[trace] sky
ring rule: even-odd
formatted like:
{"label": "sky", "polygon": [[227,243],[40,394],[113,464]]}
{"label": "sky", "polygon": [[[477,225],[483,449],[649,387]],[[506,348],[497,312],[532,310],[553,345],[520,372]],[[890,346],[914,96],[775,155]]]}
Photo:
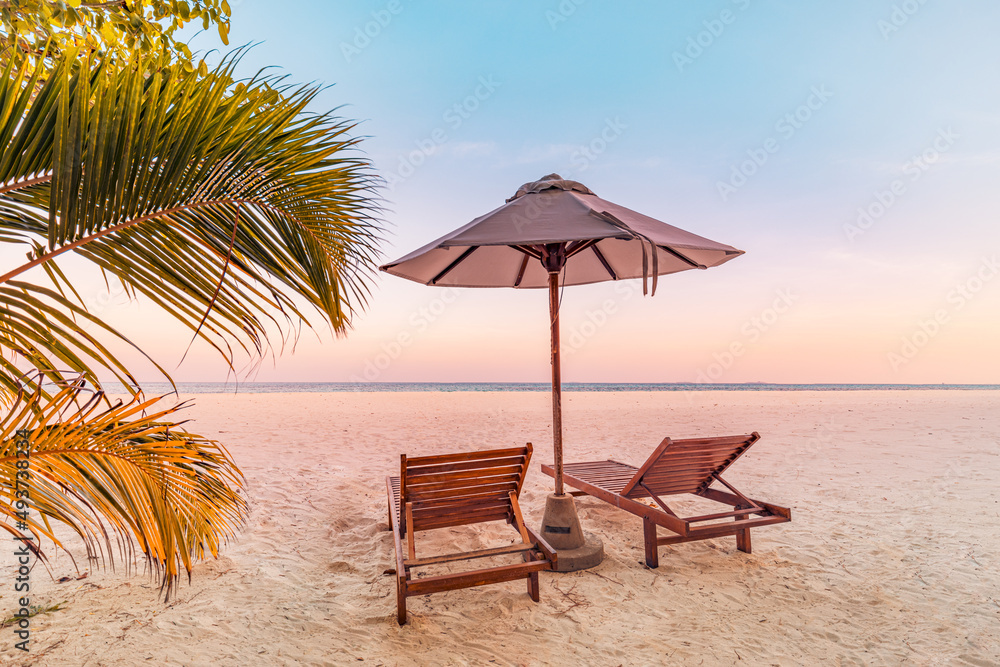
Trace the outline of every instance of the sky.
{"label": "sky", "polygon": [[[294,81],[328,84],[312,107],[358,120],[363,149],[383,179],[388,232],[383,259],[395,259],[502,204],[522,184],[553,172],[581,182],[606,199],[747,252],[721,267],[664,277],[655,297],[643,297],[639,281],[567,288],[563,297],[564,382],[1000,383],[1000,200],[1000,39],[1000,5],[983,0],[849,0],[842,2],[734,0],[601,3],[591,0],[512,2],[304,1],[235,0],[230,44],[256,43],[239,65],[243,75],[271,65]],[[548,381],[549,373],[547,294],[542,290],[445,290],[380,274],[368,307],[346,337],[336,338],[322,325],[242,379],[261,381]],[[131,303],[94,280],[87,294],[101,311],[182,381],[224,381],[227,368],[207,347],[197,343],[179,367],[190,336],[147,303]],[[214,32],[192,35],[193,49],[224,49]]]}

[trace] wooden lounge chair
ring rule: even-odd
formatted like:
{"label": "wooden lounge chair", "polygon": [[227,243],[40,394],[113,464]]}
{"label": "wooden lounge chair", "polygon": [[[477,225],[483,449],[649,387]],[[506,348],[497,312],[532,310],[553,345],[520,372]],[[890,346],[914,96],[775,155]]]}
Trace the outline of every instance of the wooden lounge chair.
{"label": "wooden lounge chair", "polygon": [[[658,546],[725,536],[736,535],[738,550],[751,553],[750,528],[791,521],[790,509],[748,498],[723,479],[720,475],[760,438],[756,431],[752,435],[676,440],[665,438],[642,466],[638,468],[612,460],[569,464],[564,464],[564,480],[567,485],[580,490],[571,495],[591,495],[643,518],[646,564],[651,568],[658,568]],[[689,494],[731,505],[732,511],[685,518],[678,516],[660,496]],[[674,535],[657,537],[657,525],[669,529]],[[553,466],[543,465],[542,472],[555,476]],[[650,498],[659,507],[653,507],[639,500]],[[709,486],[718,481],[728,492]]]}
{"label": "wooden lounge chair", "polygon": [[[406,597],[527,578],[528,593],[535,602],[539,600],[538,571],[555,569],[556,552],[524,522],[518,503],[518,498],[533,451],[529,442],[526,447],[413,458],[401,455],[401,476],[387,478],[389,517],[395,540],[397,588],[397,619],[400,625],[406,624]],[[415,533],[419,531],[487,522],[503,520],[512,525],[519,537],[513,544],[488,549],[418,558],[415,547]],[[423,566],[519,553],[523,562],[444,575],[413,578],[413,569]]]}

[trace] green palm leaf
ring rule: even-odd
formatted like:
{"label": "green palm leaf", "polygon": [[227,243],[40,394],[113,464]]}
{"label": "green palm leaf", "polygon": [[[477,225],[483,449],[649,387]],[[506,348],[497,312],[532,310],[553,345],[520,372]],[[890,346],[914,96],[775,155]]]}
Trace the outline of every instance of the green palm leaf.
{"label": "green palm leaf", "polygon": [[[85,380],[95,385],[99,382],[91,367],[104,367],[133,394],[137,389],[138,383],[123,364],[102,342],[102,337],[128,344],[127,340],[116,331],[58,292],[26,282],[10,281],[0,287],[0,301],[3,305],[3,314],[0,318],[0,359],[0,406],[10,397],[22,390],[26,383],[32,388],[41,388],[42,382],[65,383],[71,377],[78,374]],[[38,381],[26,380],[25,372],[34,369]],[[94,330],[103,335],[95,335],[87,330]],[[69,369],[70,375],[59,369]],[[165,376],[165,371],[156,366]]]}
{"label": "green palm leaf", "polygon": [[[0,119],[1,177],[8,184],[0,189],[0,237],[44,245],[29,261],[0,274],[0,286],[39,265],[56,263],[62,254],[71,251],[88,259],[135,292],[149,298],[219,350],[232,365],[233,343],[257,357],[266,349],[269,326],[307,322],[301,303],[320,313],[338,334],[346,331],[357,308],[364,306],[381,236],[374,195],[377,182],[367,161],[356,151],[355,124],[328,114],[309,114],[306,109],[320,89],[287,87],[279,78],[260,76],[246,82],[233,82],[234,56],[204,78],[179,68],[157,70],[151,77],[138,58],[132,67],[117,69],[107,64],[68,59],[58,61],[42,84],[31,81],[32,67],[11,62],[6,87],[0,90],[0,108],[13,110]],[[24,97],[37,88],[29,104]]]}

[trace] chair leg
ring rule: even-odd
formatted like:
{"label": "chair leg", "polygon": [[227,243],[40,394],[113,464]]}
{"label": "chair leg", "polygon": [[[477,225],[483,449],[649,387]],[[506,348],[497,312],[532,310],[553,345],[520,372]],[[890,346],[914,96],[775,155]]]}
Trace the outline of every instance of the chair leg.
{"label": "chair leg", "polygon": [[[527,590],[529,595],[533,601],[538,602],[540,599],[539,590],[539,577],[537,572],[532,572],[526,577],[527,581]],[[527,551],[522,553],[522,560],[525,562],[532,562],[536,559],[532,552]]]}
{"label": "chair leg", "polygon": [[533,572],[527,577],[528,581],[527,587],[530,598],[535,602],[540,602],[539,576],[537,572]]}
{"label": "chair leg", "polygon": [[752,552],[750,532],[748,528],[740,531],[736,533],[737,546],[738,550],[749,554]]}
{"label": "chair leg", "polygon": [[400,626],[405,625],[407,621],[405,580],[397,579],[397,621]]}
{"label": "chair leg", "polygon": [[650,568],[658,568],[658,549],[656,524],[650,519],[643,517],[643,528],[646,565]]}

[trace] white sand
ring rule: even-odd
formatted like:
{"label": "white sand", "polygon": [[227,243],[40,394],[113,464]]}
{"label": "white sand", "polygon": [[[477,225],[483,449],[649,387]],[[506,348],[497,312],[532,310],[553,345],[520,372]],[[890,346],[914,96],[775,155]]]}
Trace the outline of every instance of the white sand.
{"label": "white sand", "polygon": [[[2,631],[3,664],[70,665],[495,665],[830,664],[998,665],[1000,657],[1000,393],[981,391],[913,391],[909,392],[571,393],[564,398],[568,461],[609,457],[638,465],[663,436],[724,435],[758,430],[764,438],[726,476],[754,497],[792,507],[793,522],[755,530],[752,556],[736,551],[734,537],[661,548],[657,571],[642,565],[641,520],[591,498],[577,501],[585,528],[603,539],[608,558],[594,570],[569,574],[541,573],[541,603],[531,602],[521,581],[409,599],[410,623],[402,628],[395,623],[394,561],[383,479],[398,470],[398,456],[535,443],[535,458],[521,499],[529,522],[536,526],[552,480],[538,472],[538,464],[551,461],[549,396],[545,393],[267,394],[197,396],[190,429],[223,439],[246,474],[253,515],[240,538],[219,560],[200,564],[169,606],[157,600],[157,586],[146,577],[98,571],[82,581],[54,584],[37,568],[35,602],[69,601],[64,610],[33,619],[31,661],[15,654],[9,628]],[[498,543],[509,530],[503,525],[471,532],[472,547]],[[0,609],[12,608],[13,584],[1,583]],[[418,538],[418,549],[450,548],[445,539]],[[55,558],[54,575],[74,574],[67,557]]]}

